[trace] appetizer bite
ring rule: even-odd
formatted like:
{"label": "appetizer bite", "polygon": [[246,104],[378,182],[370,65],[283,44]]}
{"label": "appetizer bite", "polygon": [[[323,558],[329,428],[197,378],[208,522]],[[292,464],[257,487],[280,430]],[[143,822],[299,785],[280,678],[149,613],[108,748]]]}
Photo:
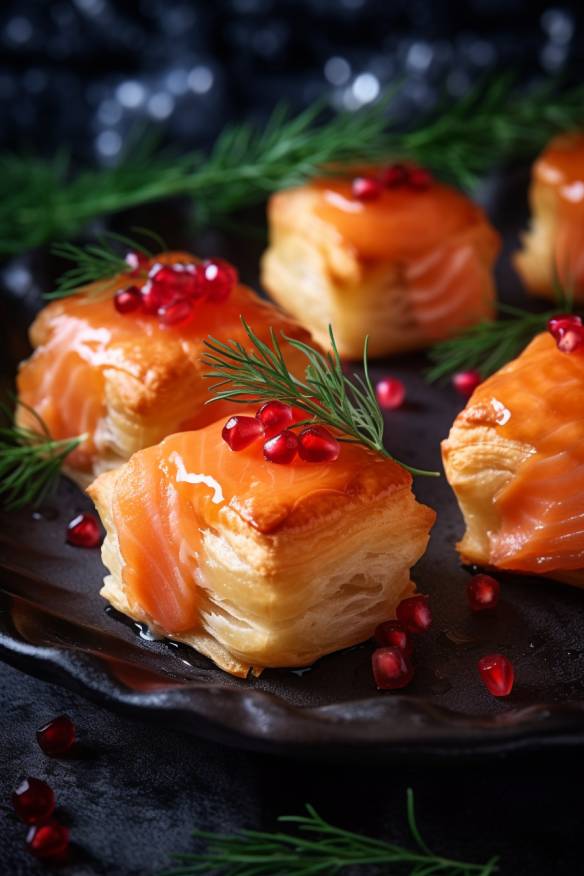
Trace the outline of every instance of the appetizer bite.
{"label": "appetizer bite", "polygon": [[427,172],[414,166],[394,165],[374,175],[368,174],[351,179],[323,178],[306,185],[275,194],[269,204],[270,245],[262,260],[262,283],[273,298],[295,317],[300,317],[320,343],[327,344],[327,326],[332,323],[341,355],[350,359],[360,356],[363,336],[368,335],[370,354],[380,356],[425,347],[493,314],[495,294],[492,270],[501,243],[482,210],[463,194],[434,180]]}
{"label": "appetizer bite", "polygon": [[442,444],[444,466],[448,480],[454,490],[466,524],[466,532],[458,548],[464,562],[527,573],[543,574],[581,586],[584,582],[584,425],[581,413],[584,403],[584,330],[578,317],[559,317],[550,322],[550,330],[537,336],[519,356],[479,386],[455,421],[448,437]]}
{"label": "appetizer bite", "polygon": [[528,290],[535,295],[553,299],[558,282],[570,290],[577,301],[584,301],[584,133],[572,133],[555,137],[533,165],[529,197],[531,212],[530,229],[522,236],[522,249],[515,255],[514,264]]}
{"label": "appetizer bite", "polygon": [[[277,339],[269,349],[246,327],[256,352],[251,354],[236,345],[212,342],[207,360],[218,380],[217,396],[244,394],[260,405],[196,431],[169,436],[161,444],[138,452],[122,468],[102,474],[89,489],[107,531],[102,556],[109,573],[101,594],[120,611],[147,624],[158,634],[188,643],[228,672],[242,677],[267,667],[305,666],[323,655],[368,639],[379,623],[395,616],[397,605],[414,590],[409,571],[425,549],[435,513],[414,500],[411,474],[382,448],[383,422],[369,381],[353,383],[343,374],[338,356],[334,361],[306,346],[303,351],[310,363],[305,383],[293,379],[283,363]],[[263,399],[278,386],[281,398]]]}
{"label": "appetizer bite", "polygon": [[[43,421],[53,440],[84,436],[74,451],[67,456],[64,471],[82,486],[88,485],[96,474],[126,461],[135,451],[155,443],[173,432],[198,428],[222,412],[204,407],[209,395],[201,360],[205,338],[210,334],[246,342],[240,316],[247,318],[262,339],[269,339],[269,328],[283,329],[289,336],[306,340],[309,334],[238,282],[236,269],[220,259],[202,262],[186,252],[168,252],[150,258],[133,252],[116,267],[121,272],[78,289],[78,293],[52,301],[38,315],[29,331],[34,354],[21,365],[17,380],[18,398],[17,425],[38,432]],[[293,371],[300,354],[286,344],[283,353]]]}

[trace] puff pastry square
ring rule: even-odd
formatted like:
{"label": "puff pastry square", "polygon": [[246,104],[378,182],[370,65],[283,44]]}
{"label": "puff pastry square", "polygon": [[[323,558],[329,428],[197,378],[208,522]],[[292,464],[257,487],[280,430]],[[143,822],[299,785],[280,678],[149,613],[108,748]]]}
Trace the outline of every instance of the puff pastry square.
{"label": "puff pastry square", "polygon": [[407,189],[386,190],[378,200],[365,203],[353,198],[349,181],[321,180],[306,186],[277,193],[269,203],[270,245],[262,260],[262,283],[273,299],[294,316],[302,319],[318,341],[328,346],[328,324],[332,324],[341,356],[358,359],[362,354],[364,336],[369,335],[369,353],[375,357],[425,347],[493,314],[495,294],[491,269],[499,249],[499,238],[481,210],[461,193],[433,181],[426,192]]}
{"label": "puff pastry square", "polygon": [[[113,468],[129,458],[134,452],[180,430],[196,428],[234,407],[226,404],[212,411],[204,404],[210,397],[201,358],[209,333],[221,340],[238,340],[246,346],[249,342],[240,320],[243,315],[261,339],[269,340],[269,327],[308,342],[309,334],[242,284],[223,303],[202,302],[192,322],[182,327],[162,327],[153,316],[136,314],[122,315],[115,310],[111,299],[115,289],[128,287],[127,275],[114,281],[107,297],[92,294],[91,286],[74,296],[52,302],[41,311],[29,330],[34,354],[21,365],[17,379],[18,397],[41,415],[54,439],[87,435],[80,447],[68,457],[65,472],[83,486],[87,486],[99,472]],[[161,264],[196,263],[197,259],[187,253],[169,253],[155,258]],[[304,369],[304,357],[284,342],[283,349],[290,370]],[[39,428],[24,407],[17,411],[20,424]]]}
{"label": "puff pastry square", "polygon": [[455,493],[466,523],[466,532],[458,547],[464,561],[519,572],[545,575],[579,585],[584,584],[584,402],[584,355],[561,353],[550,334],[538,335],[519,357],[480,385],[455,421],[442,449],[446,476]]}
{"label": "puff pastry square", "polygon": [[355,445],[344,444],[338,461],[318,464],[297,460],[289,465],[274,465],[263,459],[261,442],[234,454],[221,438],[222,420],[197,431],[170,436],[159,445],[137,452],[126,465],[101,475],[89,489],[107,531],[102,558],[109,571],[101,594],[118,610],[149,625],[157,634],[188,643],[228,672],[241,676],[270,667],[306,666],[325,654],[367,639],[378,623],[393,616],[398,602],[413,590],[409,569],[424,552],[435,513],[416,501],[411,489],[411,475],[394,462]]}
{"label": "puff pastry square", "polygon": [[547,298],[555,298],[556,277],[571,291],[577,301],[584,301],[584,133],[573,133],[555,138],[534,164],[529,194],[531,212],[530,229],[522,236],[522,249],[514,256],[514,264],[527,288],[532,294]]}

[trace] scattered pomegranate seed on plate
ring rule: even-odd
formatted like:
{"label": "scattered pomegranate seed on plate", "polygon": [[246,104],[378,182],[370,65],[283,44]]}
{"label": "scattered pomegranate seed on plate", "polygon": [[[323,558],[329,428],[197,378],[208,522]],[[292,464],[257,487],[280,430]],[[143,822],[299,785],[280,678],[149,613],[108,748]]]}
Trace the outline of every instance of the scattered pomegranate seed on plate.
{"label": "scattered pomegranate seed on plate", "polygon": [[243,416],[237,415],[228,419],[222,430],[222,438],[229,446],[232,451],[240,451],[246,448],[263,435],[263,429],[262,425],[256,417]]}
{"label": "scattered pomegranate seed on plate", "polygon": [[465,398],[469,398],[477,387],[482,383],[482,378],[479,372],[472,369],[467,371],[458,373],[453,375],[452,380],[453,385],[457,392]]}
{"label": "scattered pomegranate seed on plate", "polygon": [[14,791],[12,795],[12,804],[17,816],[26,824],[36,824],[48,819],[54,811],[56,803],[54,793],[50,786],[45,781],[30,777],[23,780]]}
{"label": "scattered pomegranate seed on plate", "polygon": [[407,632],[416,634],[426,632],[432,624],[432,615],[430,610],[428,597],[422,594],[418,594],[401,601],[396,610],[397,619],[403,626]]}
{"label": "scattered pomegranate seed on plate", "polygon": [[55,862],[64,861],[69,850],[70,836],[68,828],[53,819],[47,823],[30,827],[26,840],[28,850],[36,857],[40,859]]}
{"label": "scattered pomegranate seed on plate", "polygon": [[383,690],[401,689],[407,686],[414,677],[414,669],[409,657],[400,647],[380,647],[372,653],[372,669],[375,682],[378,689]]}
{"label": "scattered pomegranate seed on plate", "polygon": [[480,573],[473,576],[467,583],[467,594],[469,605],[472,611],[478,612],[488,610],[495,608],[499,600],[500,588],[499,582],[490,575]]}
{"label": "scattered pomegranate seed on plate", "polygon": [[38,743],[44,753],[50,756],[58,756],[66,754],[72,749],[76,742],[76,729],[74,724],[70,717],[66,715],[60,715],[38,729],[36,734]]}
{"label": "scattered pomegranate seed on plate", "polygon": [[404,383],[397,378],[388,377],[381,380],[376,384],[375,391],[378,403],[383,409],[393,410],[399,408],[404,402],[406,393]]}
{"label": "scattered pomegranate seed on plate", "polygon": [[67,532],[66,539],[68,543],[76,547],[89,548],[94,548],[99,547],[102,537],[100,528],[96,517],[90,513],[80,513],[70,521],[67,527]]}
{"label": "scattered pomegranate seed on plate", "polygon": [[381,646],[387,646],[400,648],[409,656],[412,651],[412,644],[409,635],[401,623],[395,620],[389,620],[378,625],[374,633],[374,637],[377,643]]}
{"label": "scattered pomegranate seed on plate", "polygon": [[482,657],[478,662],[478,666],[480,677],[488,690],[494,697],[503,697],[507,696],[511,693],[514,683],[514,669],[510,660],[502,654],[492,654]]}

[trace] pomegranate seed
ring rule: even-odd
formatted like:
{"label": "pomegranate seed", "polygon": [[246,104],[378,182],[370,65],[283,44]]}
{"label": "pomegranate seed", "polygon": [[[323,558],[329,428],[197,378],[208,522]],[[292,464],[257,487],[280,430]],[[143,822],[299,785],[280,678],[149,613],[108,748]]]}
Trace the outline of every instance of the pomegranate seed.
{"label": "pomegranate seed", "polygon": [[378,382],[375,389],[378,402],[380,406],[386,409],[391,410],[399,408],[403,404],[405,397],[405,387],[402,381],[396,378],[389,377],[383,379]]}
{"label": "pomegranate seed", "polygon": [[159,321],[162,325],[169,326],[180,324],[184,324],[192,318],[194,311],[192,300],[183,299],[160,308],[157,312]]}
{"label": "pomegranate seed", "polygon": [[97,519],[93,514],[87,513],[81,513],[71,520],[67,527],[67,542],[72,545],[85,548],[94,548],[99,547],[102,538],[100,528]]}
{"label": "pomegranate seed", "polygon": [[309,426],[301,431],[298,437],[298,451],[300,456],[304,461],[317,463],[322,462],[331,462],[338,459],[341,449],[340,444],[330,432],[326,428],[316,425],[314,426]]}
{"label": "pomegranate seed", "polygon": [[70,836],[68,828],[53,819],[47,823],[30,827],[26,840],[29,851],[37,858],[54,862],[62,861],[66,858],[69,848]]}
{"label": "pomegranate seed", "polygon": [[381,646],[387,646],[399,648],[409,656],[412,654],[412,644],[408,634],[400,622],[393,620],[389,620],[378,625],[374,633],[374,637],[377,643]]}
{"label": "pomegranate seed", "polygon": [[478,667],[481,678],[486,687],[493,696],[500,697],[508,696],[511,692],[514,682],[514,669],[510,660],[502,654],[492,654],[482,657],[478,662]]}
{"label": "pomegranate seed", "polygon": [[295,433],[289,430],[286,430],[271,438],[264,443],[263,449],[264,457],[267,461],[278,464],[290,464],[296,455],[298,448],[298,439]]}
{"label": "pomegranate seed", "polygon": [[409,177],[409,172],[407,166],[397,163],[396,164],[389,166],[381,171],[380,178],[381,183],[387,188],[397,188],[407,184]]}
{"label": "pomegranate seed", "polygon": [[53,791],[47,783],[38,779],[29,777],[23,780],[14,791],[12,795],[12,804],[15,811],[20,820],[27,824],[36,824],[46,820],[50,817],[55,808],[56,803]]}
{"label": "pomegranate seed", "polygon": [[136,311],[140,306],[142,302],[142,295],[140,289],[134,286],[117,293],[114,298],[114,304],[115,308],[119,313],[124,314],[130,313]]}
{"label": "pomegranate seed", "polygon": [[60,715],[38,729],[36,734],[38,743],[44,753],[50,756],[60,756],[68,753],[76,743],[76,729],[72,720],[66,715]]}
{"label": "pomegranate seed", "polygon": [[582,321],[580,317],[572,314],[559,314],[549,320],[547,326],[549,331],[556,340],[564,334],[568,329],[582,325]]}
{"label": "pomegranate seed", "polygon": [[413,666],[407,654],[400,647],[382,647],[375,650],[372,655],[372,669],[376,687],[383,690],[401,689],[408,685],[413,678],[414,674]]}
{"label": "pomegranate seed", "polygon": [[498,581],[489,575],[485,574],[476,574],[467,582],[467,594],[469,605],[472,611],[478,612],[495,608],[499,600],[500,586]]}
{"label": "pomegranate seed", "polygon": [[419,594],[402,600],[399,604],[396,611],[397,619],[409,633],[422,633],[428,630],[432,622],[432,616],[427,595]]}
{"label": "pomegranate seed", "polygon": [[565,331],[561,336],[557,336],[556,341],[558,349],[565,353],[573,353],[579,350],[581,350],[584,345],[584,327],[575,325]]}
{"label": "pomegranate seed", "polygon": [[163,307],[184,299],[198,295],[199,285],[196,273],[185,270],[183,266],[176,265],[172,266],[156,266],[155,270],[150,272],[150,296],[153,301],[158,301],[158,307]]}
{"label": "pomegranate seed", "polygon": [[220,303],[226,300],[238,283],[238,274],[235,268],[231,264],[224,260],[220,259],[212,259],[204,262],[201,269],[202,273],[201,281],[203,290],[208,299],[214,303]]}
{"label": "pomegranate seed", "polygon": [[[291,406],[275,400],[267,402],[261,406],[256,414],[257,418],[262,425],[266,437],[270,438],[282,431],[292,424],[295,420],[294,410]],[[303,418],[308,416],[303,412]]]}
{"label": "pomegranate seed", "polygon": [[383,183],[379,180],[372,177],[356,177],[352,182],[352,194],[355,199],[364,202],[376,200],[380,197],[383,191]]}
{"label": "pomegranate seed", "polygon": [[480,373],[475,370],[469,370],[464,372],[460,372],[452,376],[452,382],[454,387],[459,394],[466,398],[470,398],[470,397],[478,386],[483,382]]}
{"label": "pomegranate seed", "polygon": [[424,191],[428,189],[432,182],[432,176],[426,169],[418,167],[413,167],[409,169],[408,178],[408,183],[409,187],[418,191]]}
{"label": "pomegranate seed", "polygon": [[130,251],[126,255],[124,260],[132,270],[131,276],[134,276],[138,274],[141,269],[145,267],[149,260],[149,259],[145,254],[140,252]]}
{"label": "pomegranate seed", "polygon": [[222,431],[222,438],[229,446],[232,451],[241,451],[247,447],[263,435],[263,429],[261,424],[255,417],[241,416],[232,416],[225,424]]}

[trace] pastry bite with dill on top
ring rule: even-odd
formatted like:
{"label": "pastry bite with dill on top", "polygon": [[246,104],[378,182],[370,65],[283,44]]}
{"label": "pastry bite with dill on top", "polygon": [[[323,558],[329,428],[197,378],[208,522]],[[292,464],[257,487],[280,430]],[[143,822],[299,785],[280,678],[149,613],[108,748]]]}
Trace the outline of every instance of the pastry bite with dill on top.
{"label": "pastry bite with dill on top", "polygon": [[[292,337],[308,340],[308,333],[240,283],[235,268],[219,258],[203,262],[187,252],[166,252],[153,255],[132,251],[125,260],[106,250],[110,275],[75,289],[76,273],[64,291],[72,293],[52,301],[42,309],[29,329],[34,354],[20,366],[17,379],[18,400],[17,424],[38,431],[39,423],[29,408],[42,418],[53,440],[84,436],[78,447],[67,457],[64,472],[85,487],[99,472],[119,465],[140,449],[155,443],[172,432],[197,428],[218,414],[233,409],[230,405],[212,413],[205,405],[209,393],[201,358],[207,334],[246,342],[240,316],[247,318],[262,339],[268,339],[270,325]],[[301,357],[285,343],[282,351],[292,370]]]}
{"label": "pastry bite with dill on top", "polygon": [[562,317],[550,321],[549,331],[538,335],[518,357],[477,387],[465,408],[457,417],[442,448],[446,476],[455,493],[466,523],[466,532],[458,547],[462,561],[511,571],[545,575],[580,586],[584,586],[584,420],[581,414],[584,403],[584,330],[579,317]]}
{"label": "pastry bite with dill on top", "polygon": [[584,132],[561,135],[553,139],[533,165],[529,196],[531,214],[529,230],[522,236],[522,249],[514,256],[514,264],[529,292],[540,297],[554,299],[558,283],[570,290],[576,301],[584,301]]}
{"label": "pastry bite with dill on top", "polygon": [[[107,531],[101,555],[109,573],[101,594],[118,610],[150,626],[157,634],[185,642],[233,675],[259,674],[264,668],[306,666],[327,653],[367,640],[379,623],[393,616],[400,601],[414,591],[409,569],[424,552],[435,514],[414,499],[411,473],[375,446],[381,440],[377,415],[368,410],[374,428],[369,437],[330,428],[338,413],[327,408],[314,385],[307,383],[301,392],[295,383],[287,396],[285,380],[265,385],[266,393],[279,385],[284,398],[265,401],[261,393],[254,404],[226,421],[225,417],[199,430],[170,436],[158,445],[138,452],[122,468],[102,474],[89,489]],[[230,388],[252,397],[259,386],[248,373]],[[224,387],[235,375],[217,364],[228,348],[217,345],[214,363]],[[270,368],[272,379],[279,369],[275,359]]]}
{"label": "pastry bite with dill on top", "polygon": [[262,283],[273,299],[291,314],[302,319],[317,340],[326,345],[328,324],[332,324],[341,356],[354,359],[360,355],[363,336],[368,335],[370,355],[380,356],[424,348],[494,314],[495,291],[492,270],[501,242],[481,208],[456,189],[439,183],[420,167],[399,164],[351,178],[321,178],[300,187],[279,192],[271,197],[268,210],[270,242],[262,262]]}

